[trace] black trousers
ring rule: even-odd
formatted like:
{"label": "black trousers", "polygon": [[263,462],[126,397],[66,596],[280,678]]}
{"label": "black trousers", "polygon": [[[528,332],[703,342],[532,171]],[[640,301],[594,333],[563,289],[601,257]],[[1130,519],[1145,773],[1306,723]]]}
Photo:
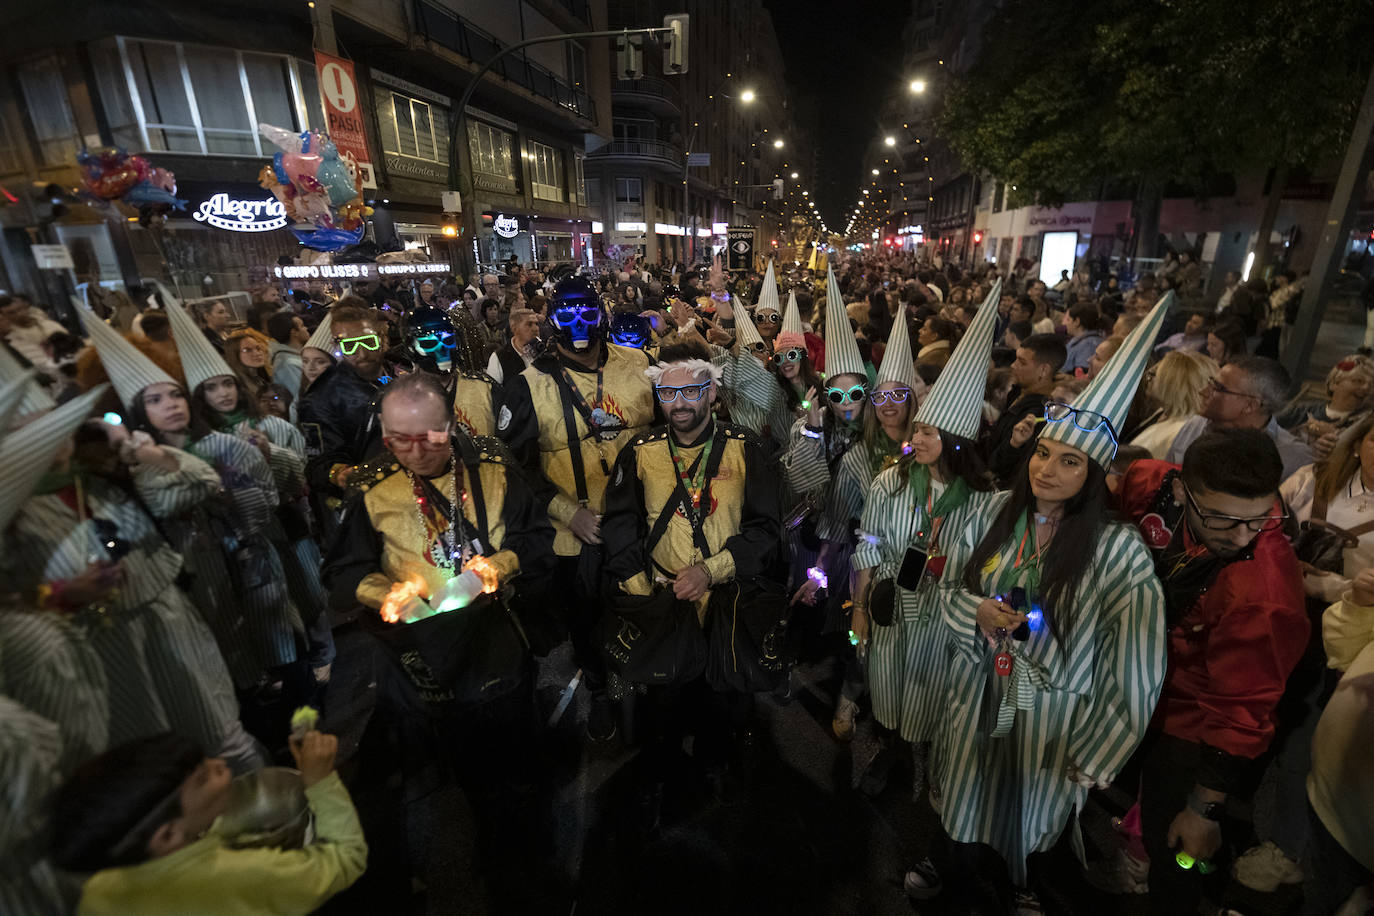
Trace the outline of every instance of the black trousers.
{"label": "black trousers", "polygon": [[1140,804],[1143,842],[1151,860],[1148,880],[1150,911],[1158,916],[1177,916],[1194,913],[1204,896],[1219,897],[1229,876],[1225,845],[1214,855],[1215,872],[1204,877],[1196,867],[1187,870],[1180,868],[1174,859],[1178,850],[1168,846],[1167,835],[1172,821],[1186,806],[1188,797],[1194,786],[1201,749],[1197,744],[1153,731],[1137,753],[1141,768]]}
{"label": "black trousers", "polygon": [[1311,834],[1311,873],[1304,885],[1302,916],[1331,916],[1355,890],[1374,879],[1374,873],[1352,857],[1328,830],[1309,802],[1308,812]]}
{"label": "black trousers", "polygon": [[595,691],[604,688],[606,673],[605,659],[593,636],[603,608],[600,597],[586,581],[587,575],[584,559],[578,556],[566,557],[559,556],[557,562],[555,583],[556,588],[550,591],[550,599],[559,606],[562,626],[571,639],[575,660],[583,672],[583,681],[589,690]]}

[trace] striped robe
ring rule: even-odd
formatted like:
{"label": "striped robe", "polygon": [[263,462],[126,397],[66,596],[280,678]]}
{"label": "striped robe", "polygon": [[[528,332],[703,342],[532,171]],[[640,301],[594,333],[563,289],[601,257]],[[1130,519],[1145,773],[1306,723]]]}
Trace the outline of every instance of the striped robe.
{"label": "striped robe", "polygon": [[[932,582],[915,591],[895,588],[896,604],[892,626],[871,626],[868,659],[868,675],[874,714],[880,724],[898,731],[904,740],[913,742],[934,741],[947,714],[946,677],[952,645],[940,620],[941,589]],[[895,577],[918,530],[929,530],[924,501],[918,505],[903,468],[891,467],[880,473],[874,481],[862,511],[861,534],[853,556],[854,569],[872,569],[872,583]],[[944,518],[939,548],[956,538],[993,497],[993,493],[972,491],[963,505]],[[933,484],[936,500],[944,490],[944,484]],[[956,572],[947,565],[946,578]]]}
{"label": "striped robe", "polygon": [[[265,669],[288,664],[296,659],[295,633],[302,628],[299,615],[285,587],[285,573],[278,552],[271,542],[281,529],[275,513],[278,502],[276,485],[270,465],[258,448],[232,435],[212,432],[187,447],[187,451],[208,462],[216,471],[228,500],[217,505],[201,504],[169,520],[167,527],[192,574],[191,594],[212,629],[239,690],[254,686]],[[225,537],[258,554],[269,571],[268,582],[258,587],[243,589],[229,568],[229,550],[222,545]],[[233,531],[223,530],[227,521]]]}
{"label": "striped robe", "polygon": [[[1017,885],[1026,885],[1026,856],[1052,847],[1076,809],[1081,810],[1088,791],[1068,777],[1070,762],[1099,781],[1115,777],[1142,739],[1162,687],[1166,661],[1164,600],[1151,557],[1134,526],[1109,522],[1095,544],[1058,544],[1050,549],[1092,550],[1092,559],[1072,606],[1074,619],[1066,646],[1053,637],[1048,621],[1025,642],[1009,641],[1014,666],[1010,677],[999,677],[993,670],[994,653],[976,626],[976,609],[984,598],[959,587],[960,577],[947,572],[941,583],[942,620],[950,638],[948,713],[935,753],[935,783],[943,797],[942,824],[955,841],[988,844],[1002,854]],[[958,543],[952,543],[948,570],[959,571],[1008,496],[1000,493],[969,521]],[[1017,545],[1009,542],[985,566],[981,584],[987,593],[1015,560]],[[1015,717],[1005,737],[990,736],[1000,708],[1014,710]],[[1074,820],[1072,839],[1081,859],[1082,841]]]}
{"label": "striped robe", "polygon": [[63,613],[7,606],[0,608],[0,695],[9,696],[31,711],[58,725],[62,740],[61,771],[70,772],[75,766],[107,749],[109,724],[108,685],[104,668],[85,630]]}
{"label": "striped robe", "polygon": [[[232,682],[211,632],[175,580],[182,569],[182,557],[168,545],[142,507],[119,488],[98,478],[85,478],[90,516],[112,522],[131,550],[122,560],[125,574],[122,584],[107,600],[108,613],[83,612],[74,618],[103,666],[108,690],[108,743],[112,746],[173,729],[198,741],[210,753],[221,751],[241,766],[256,761],[256,749],[239,722]],[[69,580],[88,569],[97,537],[92,520],[84,521],[56,494],[32,496],[20,509],[6,534],[0,568],[9,584],[22,593],[34,593],[40,584]],[[163,520],[190,509],[215,493],[220,482],[212,467],[188,454],[167,448],[180,462],[175,473],[140,465],[133,468],[133,481],[144,503]]]}
{"label": "striped robe", "polygon": [[[270,440],[270,467],[277,489],[279,504],[285,507],[294,502],[302,517],[310,517],[306,473],[306,446],[304,437],[300,430],[277,417],[267,416],[238,425],[233,433],[242,438],[251,428],[263,432]],[[305,621],[313,621],[327,609],[328,597],[320,577],[323,561],[319,545],[312,536],[291,541],[283,540],[277,547],[292,601]]]}
{"label": "striped robe", "polygon": [[0,913],[17,916],[61,916],[74,910],[76,899],[64,899],[63,883],[51,865],[43,859],[46,798],[60,780],[59,760],[64,750],[58,726],[9,697],[0,694]]}

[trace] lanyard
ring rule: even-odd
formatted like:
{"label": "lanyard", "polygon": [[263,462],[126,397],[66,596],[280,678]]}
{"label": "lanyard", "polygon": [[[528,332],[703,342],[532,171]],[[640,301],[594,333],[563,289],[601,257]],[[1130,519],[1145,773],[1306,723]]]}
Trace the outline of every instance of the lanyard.
{"label": "lanyard", "polygon": [[670,453],[678,478],[691,497],[692,509],[699,511],[709,457],[714,449],[714,437],[715,429],[713,423],[711,435],[690,466],[684,470],[682,457],[677,453],[677,448],[670,433],[668,444]]}

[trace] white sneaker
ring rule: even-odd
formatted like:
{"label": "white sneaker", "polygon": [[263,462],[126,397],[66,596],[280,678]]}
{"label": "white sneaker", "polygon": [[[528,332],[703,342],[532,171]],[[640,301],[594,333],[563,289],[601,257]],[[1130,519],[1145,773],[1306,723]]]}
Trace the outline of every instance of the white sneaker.
{"label": "white sneaker", "polygon": [[855,728],[855,719],[859,709],[857,704],[845,697],[841,696],[838,702],[832,718],[832,731],[838,740],[846,742],[852,739]]}
{"label": "white sneaker", "polygon": [[1304,879],[1302,870],[1298,864],[1290,859],[1272,841],[1266,841],[1260,845],[1252,848],[1238,859],[1233,868],[1234,877],[1243,885],[1261,893],[1273,893],[1281,885],[1301,884]]}

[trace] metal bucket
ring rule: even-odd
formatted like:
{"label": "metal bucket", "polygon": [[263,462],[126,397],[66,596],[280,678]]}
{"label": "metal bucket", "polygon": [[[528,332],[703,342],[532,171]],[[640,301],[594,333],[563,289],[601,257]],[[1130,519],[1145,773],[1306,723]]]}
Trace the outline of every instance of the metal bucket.
{"label": "metal bucket", "polygon": [[267,848],[296,849],[304,847],[313,839],[313,816],[307,800],[300,772],[287,767],[266,767],[235,778],[231,784],[229,805],[212,828],[230,848]]}

